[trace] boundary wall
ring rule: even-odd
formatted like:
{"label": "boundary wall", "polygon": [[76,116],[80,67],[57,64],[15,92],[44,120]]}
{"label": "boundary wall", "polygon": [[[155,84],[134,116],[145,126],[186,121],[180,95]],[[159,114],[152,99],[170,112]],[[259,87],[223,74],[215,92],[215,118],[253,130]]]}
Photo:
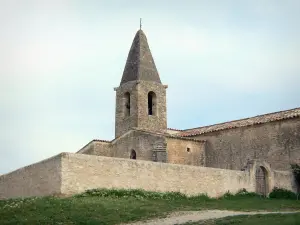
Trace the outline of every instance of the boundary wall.
{"label": "boundary wall", "polygon": [[208,196],[215,197],[222,195],[228,191],[234,193],[245,187],[249,191],[255,191],[248,172],[203,167],[163,163],[140,160],[135,160],[96,156],[81,154],[64,153],[62,159],[62,193],[68,195],[83,192],[84,190],[98,188],[114,188],[137,189],[142,189],[150,191],[157,191],[161,192],[176,191],[189,195],[194,195],[202,193],[206,193]]}
{"label": "boundary wall", "polygon": [[31,165],[21,168],[17,170],[4,175],[0,176],[0,199],[20,197],[42,196],[53,195],[57,195],[61,194],[61,182],[62,184],[61,175],[61,154],[55,156]]}
{"label": "boundary wall", "polygon": [[[248,169],[244,171],[229,170],[213,168],[155,162],[140,160],[136,160],[70,153],[62,153],[53,157],[25,167],[4,175],[0,176],[0,199],[22,197],[55,195],[62,196],[70,195],[83,192],[88,189],[101,188],[128,189],[143,189],[149,191],[167,192],[172,191],[180,192],[189,195],[206,194],[211,197],[217,197],[222,195],[227,192],[235,193],[241,189],[245,188],[249,192],[255,192],[255,181],[254,166],[258,166],[263,164],[255,163]],[[288,171],[269,171],[268,181],[269,185],[269,192],[274,186],[284,188],[295,191],[295,184],[293,178],[292,173]]]}

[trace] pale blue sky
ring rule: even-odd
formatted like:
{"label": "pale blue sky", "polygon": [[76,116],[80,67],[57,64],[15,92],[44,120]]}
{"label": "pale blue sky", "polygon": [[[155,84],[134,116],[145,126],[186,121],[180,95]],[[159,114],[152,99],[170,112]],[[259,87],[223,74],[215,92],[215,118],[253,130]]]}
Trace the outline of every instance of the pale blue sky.
{"label": "pale blue sky", "polygon": [[263,1],[252,0],[186,1],[82,1],[53,0],[49,1],[26,1],[0,0],[0,125],[0,174],[19,168],[62,152],[74,152],[78,150],[92,139],[112,139],[114,134],[115,93],[113,88],[118,86],[121,78],[128,52],[135,34],[139,27],[139,18],[143,17],[143,29],[147,36],[152,53],[163,83],[167,85],[168,127],[182,129],[228,121],[270,112],[300,107],[300,13],[300,1],[267,0]]}

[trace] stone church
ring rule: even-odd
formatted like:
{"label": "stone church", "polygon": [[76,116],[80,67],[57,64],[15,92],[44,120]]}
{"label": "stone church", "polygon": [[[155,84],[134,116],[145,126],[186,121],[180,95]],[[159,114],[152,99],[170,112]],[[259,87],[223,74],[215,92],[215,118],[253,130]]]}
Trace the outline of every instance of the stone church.
{"label": "stone church", "polygon": [[162,83],[152,55],[144,32],[140,29],[136,34],[130,49],[119,87],[115,88],[116,94],[115,129],[115,139],[111,141],[93,140],[77,153],[103,156],[127,158],[143,160],[219,168],[234,170],[241,170],[246,166],[248,161],[258,159],[269,163],[272,168],[280,170],[288,170],[291,163],[300,163],[300,108],[283,111],[202,127],[180,130],[167,128],[167,117],[166,98],[168,86]]}
{"label": "stone church", "polygon": [[242,188],[264,194],[269,193],[274,186],[295,190],[295,184],[290,171],[290,164],[295,163],[300,164],[300,108],[293,109],[207,126],[181,130],[167,128],[167,114],[166,99],[168,86],[162,83],[152,55],[144,32],[140,29],[136,34],[130,49],[119,87],[115,87],[116,97],[115,124],[115,137],[112,141],[93,140],[76,153],[63,153],[4,175],[0,176],[0,199],[10,197],[72,194],[93,188],[139,188],[155,191],[178,191],[188,194],[206,193],[210,196],[220,196],[228,191],[236,192]]}

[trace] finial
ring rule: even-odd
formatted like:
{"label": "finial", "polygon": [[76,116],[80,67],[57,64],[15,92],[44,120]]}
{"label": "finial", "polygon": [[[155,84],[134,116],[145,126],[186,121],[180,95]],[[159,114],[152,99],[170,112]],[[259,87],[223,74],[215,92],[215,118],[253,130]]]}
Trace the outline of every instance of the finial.
{"label": "finial", "polygon": [[142,28],[142,18],[140,18],[140,31]]}

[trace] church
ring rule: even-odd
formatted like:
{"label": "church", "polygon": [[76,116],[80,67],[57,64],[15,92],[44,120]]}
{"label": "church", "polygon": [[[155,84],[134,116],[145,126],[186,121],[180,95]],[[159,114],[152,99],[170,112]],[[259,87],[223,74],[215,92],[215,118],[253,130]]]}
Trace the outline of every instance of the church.
{"label": "church", "polygon": [[273,169],[288,170],[291,163],[300,163],[300,108],[277,112],[214,125],[183,130],[167,129],[167,116],[166,99],[168,86],[162,83],[152,55],[144,32],[140,29],[136,34],[129,52],[122,78],[119,87],[115,88],[116,94],[115,129],[115,140],[109,141],[93,140],[77,153],[103,156],[127,158],[143,160],[219,168],[234,170],[242,170],[246,165],[248,160],[259,159],[268,162]]}
{"label": "church", "polygon": [[[145,33],[140,28],[134,37],[119,86],[113,89],[116,93],[115,124],[115,138],[110,141],[94,139],[76,153],[64,153],[41,162],[20,169],[0,177],[0,198],[6,197],[77,193],[92,188],[141,188],[146,190],[165,191],[178,191],[189,194],[206,193],[211,196],[218,196],[228,191],[235,192],[243,188],[266,195],[276,186],[295,190],[295,185],[290,170],[290,165],[295,163],[300,164],[300,108],[291,109],[203,127],[199,127],[183,130],[171,129],[167,127],[167,111],[166,102],[168,86],[162,82],[149,47]],[[30,185],[23,180],[29,180]],[[24,187],[18,189],[18,185]]]}

